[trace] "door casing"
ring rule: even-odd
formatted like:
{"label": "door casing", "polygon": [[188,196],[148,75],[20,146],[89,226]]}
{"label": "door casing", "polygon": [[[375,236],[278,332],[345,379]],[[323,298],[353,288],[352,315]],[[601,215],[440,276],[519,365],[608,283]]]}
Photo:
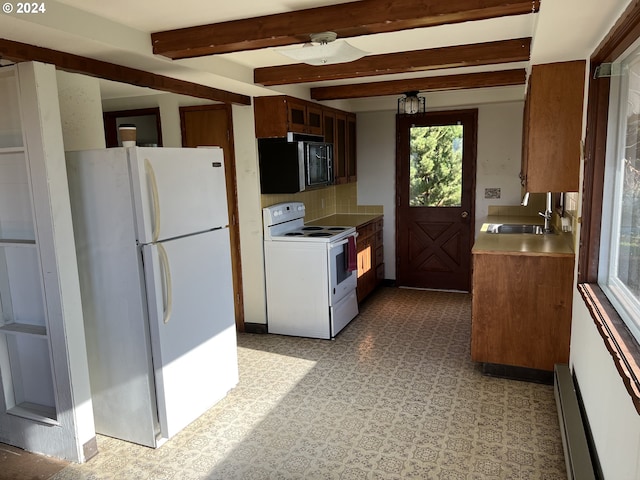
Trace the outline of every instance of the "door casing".
{"label": "door casing", "polygon": [[236,329],[240,332],[245,331],[240,244],[236,170],[234,144],[233,139],[232,109],[230,104],[216,104],[210,105],[187,107],[180,107],[182,142],[184,147],[210,146],[214,145],[222,147],[224,152],[230,235],[235,304]]}
{"label": "door casing", "polygon": [[[396,120],[396,141],[396,281],[399,286],[434,289],[471,291],[471,249],[474,237],[476,160],[477,156],[477,109],[445,111],[413,115],[397,115]],[[429,126],[450,125],[460,123],[464,126],[463,149],[462,202],[461,207],[409,207],[409,181],[409,129],[413,126]],[[424,246],[423,251],[416,255],[417,246]],[[416,217],[420,215],[425,217],[418,221]]]}

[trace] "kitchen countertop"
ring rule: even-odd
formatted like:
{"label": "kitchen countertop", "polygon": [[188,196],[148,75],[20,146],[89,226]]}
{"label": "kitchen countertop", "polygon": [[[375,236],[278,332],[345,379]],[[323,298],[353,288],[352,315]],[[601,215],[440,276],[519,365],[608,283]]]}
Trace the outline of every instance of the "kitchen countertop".
{"label": "kitchen countertop", "polygon": [[308,222],[309,225],[336,226],[352,226],[357,227],[376,219],[384,217],[382,214],[335,214],[318,219]]}
{"label": "kitchen countertop", "polygon": [[543,225],[542,218],[526,216],[490,216],[485,219],[473,247],[472,253],[487,253],[492,254],[515,253],[530,255],[574,256],[571,233],[559,233],[538,235],[532,234],[496,234],[486,233],[487,224],[536,224]]}

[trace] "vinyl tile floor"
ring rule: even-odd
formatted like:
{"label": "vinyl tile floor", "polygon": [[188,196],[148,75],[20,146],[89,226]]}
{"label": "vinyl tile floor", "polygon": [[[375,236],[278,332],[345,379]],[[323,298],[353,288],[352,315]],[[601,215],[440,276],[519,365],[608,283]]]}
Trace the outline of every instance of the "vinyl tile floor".
{"label": "vinyl tile floor", "polygon": [[[514,479],[566,480],[565,465],[552,386],[483,376],[478,366],[470,360],[470,298],[468,294],[387,288],[381,288],[361,306],[361,314],[333,341],[270,335],[239,334],[240,383],[228,396],[175,437],[156,450],[98,435],[99,454],[84,465],[70,464],[50,478],[57,480],[140,479],[158,480],[235,479],[375,480],[414,479],[455,480]],[[205,367],[198,375],[207,375]]]}

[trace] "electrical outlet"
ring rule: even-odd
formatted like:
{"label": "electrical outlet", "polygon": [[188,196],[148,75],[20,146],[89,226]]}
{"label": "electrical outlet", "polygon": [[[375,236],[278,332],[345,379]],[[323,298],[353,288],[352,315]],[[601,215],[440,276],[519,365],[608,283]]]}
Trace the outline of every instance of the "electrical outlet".
{"label": "electrical outlet", "polygon": [[485,193],[484,198],[487,199],[500,199],[501,197],[501,189],[499,188],[485,188]]}

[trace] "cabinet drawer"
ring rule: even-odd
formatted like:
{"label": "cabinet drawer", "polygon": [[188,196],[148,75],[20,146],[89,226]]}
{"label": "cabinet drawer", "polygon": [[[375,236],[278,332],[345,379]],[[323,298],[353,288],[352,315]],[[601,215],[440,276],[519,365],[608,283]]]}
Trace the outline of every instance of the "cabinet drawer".
{"label": "cabinet drawer", "polygon": [[375,224],[373,223],[368,223],[364,225],[357,228],[357,232],[359,233],[360,237],[366,237],[375,233]]}

